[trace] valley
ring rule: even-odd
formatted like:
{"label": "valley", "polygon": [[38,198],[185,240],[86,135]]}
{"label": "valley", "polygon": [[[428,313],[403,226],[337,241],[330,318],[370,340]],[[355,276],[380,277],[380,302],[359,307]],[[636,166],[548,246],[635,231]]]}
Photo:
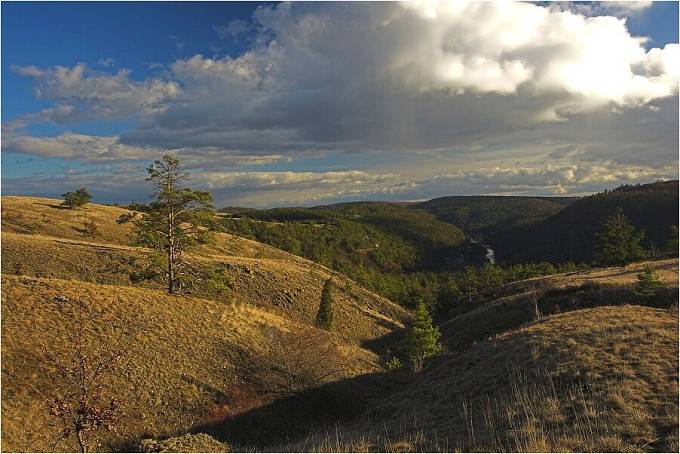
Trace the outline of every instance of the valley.
{"label": "valley", "polygon": [[[174,445],[182,450],[373,451],[526,450],[674,450],[677,446],[677,311],[678,259],[664,258],[617,267],[584,269],[522,279],[486,289],[471,303],[462,303],[437,317],[444,352],[428,361],[423,372],[414,375],[407,366],[388,368],[394,357],[407,361],[403,348],[412,313],[335,270],[262,243],[217,230],[212,241],[190,248],[185,260],[203,274],[201,283],[169,296],[157,279],[135,280],[136,273],[149,266],[151,250],[133,244],[129,225],[115,222],[125,209],[93,204],[74,210],[61,209],[58,199],[2,197],[3,445],[7,450],[76,450],[71,438],[60,440],[45,400],[61,391],[56,371],[40,360],[44,348],[66,354],[69,334],[78,324],[74,309],[97,315],[85,330],[92,354],[114,345],[131,351],[109,383],[108,392],[120,397],[124,415],[116,431],[101,437],[97,450],[159,449]],[[279,348],[304,349],[304,355],[334,367],[312,385],[292,394],[274,392],[267,382],[250,380],[266,372],[265,359]],[[420,223],[395,225],[374,214],[369,223],[382,226],[386,241],[418,238],[418,247],[459,247],[463,236],[429,219],[436,235],[425,233]],[[321,289],[329,278],[334,282],[332,331],[318,330],[314,321]],[[653,270],[664,286],[652,300],[634,293],[638,275],[647,268]],[[362,220],[363,206],[341,206],[340,210]],[[90,235],[81,226],[94,219],[98,230]],[[301,361],[286,354],[281,361]]]}

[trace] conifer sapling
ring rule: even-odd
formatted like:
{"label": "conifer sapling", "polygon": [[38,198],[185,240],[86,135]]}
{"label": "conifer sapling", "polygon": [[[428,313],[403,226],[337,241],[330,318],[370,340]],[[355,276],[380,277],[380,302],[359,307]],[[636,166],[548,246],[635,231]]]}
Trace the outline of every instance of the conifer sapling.
{"label": "conifer sapling", "polygon": [[322,329],[330,330],[332,326],[333,315],[332,310],[332,281],[329,277],[326,281],[322,290],[321,299],[319,308],[316,319],[316,326]]}
{"label": "conifer sapling", "polygon": [[407,353],[412,363],[413,368],[416,373],[422,371],[424,364],[424,360],[441,352],[442,348],[440,341],[441,332],[432,325],[432,319],[423,301],[418,304],[415,312],[413,321],[408,331],[407,336],[406,345]]}

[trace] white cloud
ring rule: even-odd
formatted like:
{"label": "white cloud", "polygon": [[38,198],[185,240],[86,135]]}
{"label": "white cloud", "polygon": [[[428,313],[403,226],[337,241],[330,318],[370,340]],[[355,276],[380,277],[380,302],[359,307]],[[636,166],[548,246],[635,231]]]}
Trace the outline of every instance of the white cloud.
{"label": "white cloud", "polygon": [[[127,159],[150,159],[167,150],[179,153],[191,168],[209,170],[202,183],[228,187],[231,182],[254,196],[217,189],[226,196],[259,204],[280,196],[289,201],[392,194],[433,195],[468,191],[518,191],[523,180],[526,190],[575,193],[604,183],[668,175],[667,168],[677,161],[678,120],[677,99],[680,70],[680,45],[672,44],[646,50],[646,38],[630,35],[624,16],[645,10],[647,4],[538,5],[525,2],[420,2],[398,3],[284,3],[258,8],[252,24],[233,23],[214,28],[221,35],[254,35],[247,51],[240,55],[207,57],[199,54],[170,63],[161,77],[135,81],[129,72],[100,73],[81,64],[70,67],[40,68],[28,65],[16,71],[35,80],[36,97],[55,102],[52,107],[3,124],[3,149],[93,162]],[[44,121],[66,124],[86,118],[133,118],[138,125],[115,136],[97,137],[68,133],[49,138],[32,137],[21,128]],[[281,163],[303,154],[331,155],[345,167],[366,174],[278,173],[210,173],[227,167]],[[399,158],[383,169],[358,157],[382,153]],[[544,168],[556,146],[572,146],[579,151],[561,154],[551,171]],[[609,174],[595,172],[594,163],[606,163]],[[428,182],[424,167],[441,175]],[[497,167],[477,159],[500,160]],[[521,156],[521,163],[513,168],[507,164]],[[329,188],[314,192],[313,185]]]}
{"label": "white cloud", "polygon": [[193,149],[185,148],[167,149],[158,147],[129,145],[121,142],[119,136],[95,136],[66,132],[54,137],[38,137],[22,134],[18,134],[12,130],[5,130],[3,134],[2,148],[22,153],[47,157],[56,157],[94,163],[112,161],[137,160],[148,160],[160,158],[163,154],[172,153],[180,157],[185,168],[194,169],[208,169],[262,165],[289,161],[289,157],[280,154],[264,155],[235,154],[231,150],[209,147]]}
{"label": "white cloud", "polygon": [[[42,69],[35,66],[13,67],[18,74],[33,78],[35,82],[34,95],[39,99],[55,101],[58,109],[46,110],[44,120],[59,123],[84,119],[99,118],[109,119],[125,117],[140,114],[148,115],[165,110],[168,102],[181,94],[178,83],[173,81],[165,81],[153,78],[142,81],[135,81],[130,78],[130,71],[121,70],[114,74],[110,74],[95,72],[83,64],[77,64],[71,68],[62,66],[46,69]],[[70,115],[51,115],[51,111],[68,111]]]}
{"label": "white cloud", "polygon": [[227,25],[213,25],[213,29],[220,39],[236,39],[243,35],[247,35],[253,31],[252,27],[250,23],[239,19],[231,20]]}
{"label": "white cloud", "polygon": [[69,159],[75,159],[89,162],[94,161],[103,161],[133,159],[150,159],[158,157],[162,151],[158,149],[130,146],[119,143],[117,136],[92,136],[67,132],[54,137],[35,137],[28,135],[14,134],[6,135],[3,139],[3,149],[48,157],[57,157]]}
{"label": "white cloud", "polygon": [[629,165],[619,164],[609,161],[567,165],[548,165],[532,167],[504,167],[482,168],[474,170],[440,174],[416,183],[425,197],[438,193],[449,194],[463,189],[463,194],[553,194],[559,195],[572,194],[580,194],[635,182],[677,178],[677,165],[665,166],[660,168],[642,165]]}

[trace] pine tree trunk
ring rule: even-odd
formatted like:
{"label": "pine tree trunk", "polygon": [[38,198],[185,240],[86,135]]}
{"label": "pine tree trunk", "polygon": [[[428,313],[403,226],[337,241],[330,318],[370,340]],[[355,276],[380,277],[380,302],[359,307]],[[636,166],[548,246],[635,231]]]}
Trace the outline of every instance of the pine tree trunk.
{"label": "pine tree trunk", "polygon": [[174,293],[175,283],[175,271],[174,267],[175,263],[175,243],[172,214],[169,212],[168,219],[169,222],[168,227],[168,293]]}
{"label": "pine tree trunk", "polygon": [[86,453],[87,451],[87,447],[83,437],[82,431],[77,429],[76,433],[78,442],[82,453]]}
{"label": "pine tree trunk", "polygon": [[[168,230],[167,234],[168,248],[168,291],[170,294],[174,293],[175,285],[175,243],[174,220],[173,202],[170,198],[168,201]],[[169,182],[169,190],[172,190],[172,181]]]}

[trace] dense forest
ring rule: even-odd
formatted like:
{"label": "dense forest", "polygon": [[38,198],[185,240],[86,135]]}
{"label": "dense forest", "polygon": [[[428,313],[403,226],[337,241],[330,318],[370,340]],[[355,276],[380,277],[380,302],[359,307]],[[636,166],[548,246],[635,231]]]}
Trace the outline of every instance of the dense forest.
{"label": "dense forest", "polygon": [[585,262],[589,263],[596,260],[596,247],[597,235],[607,217],[620,209],[636,228],[644,232],[643,246],[650,251],[662,251],[672,235],[671,227],[678,224],[678,180],[633,186],[627,185],[579,199],[554,215],[536,223],[500,232],[486,239],[494,248],[498,260],[507,263],[518,263],[530,261],[543,260],[555,263],[568,261]]}
{"label": "dense forest", "polygon": [[[624,186],[585,198],[476,196],[446,197],[415,203],[397,203],[377,202],[346,203],[308,208],[277,208],[261,210],[232,207],[220,209],[220,227],[228,232],[256,240],[307,258],[347,275],[362,285],[407,307],[414,308],[420,299],[437,308],[449,307],[454,302],[470,301],[484,293],[485,289],[518,279],[587,267],[595,264],[597,235],[607,217],[619,208],[637,229],[646,232],[642,244],[652,256],[662,252],[671,235],[671,227],[678,224],[678,181],[632,186]],[[472,238],[491,244],[502,267],[486,262],[484,248]]]}
{"label": "dense forest", "polygon": [[425,211],[434,215],[439,219],[454,225],[463,230],[467,235],[478,236],[485,238],[503,231],[531,224],[537,222],[555,214],[577,199],[569,197],[533,197],[511,196],[449,196],[412,204],[407,207]]}
{"label": "dense forest", "polygon": [[[485,249],[477,243],[470,241],[460,229],[421,209],[415,209],[406,204],[375,202],[347,203],[309,208],[278,208],[262,210],[229,207],[221,209],[221,227],[228,232],[253,239],[310,259],[349,276],[360,284],[406,307],[414,308],[421,299],[433,306],[449,311],[452,302],[472,301],[483,293],[483,289],[517,279],[575,269],[576,265],[572,263],[562,265],[558,268],[548,263],[519,264],[505,269],[485,262]],[[470,207],[488,211],[488,204],[471,202]],[[516,204],[520,212],[524,205]],[[515,218],[520,214],[510,213]]]}
{"label": "dense forest", "polygon": [[403,303],[414,293],[422,294],[425,288],[436,286],[437,274],[443,270],[458,268],[483,254],[479,247],[466,241],[464,233],[454,226],[438,220],[431,214],[404,208],[394,204],[377,203],[350,203],[310,208],[279,208],[264,210],[222,208],[221,224],[226,231],[262,242],[315,261],[344,274],[375,291]]}

